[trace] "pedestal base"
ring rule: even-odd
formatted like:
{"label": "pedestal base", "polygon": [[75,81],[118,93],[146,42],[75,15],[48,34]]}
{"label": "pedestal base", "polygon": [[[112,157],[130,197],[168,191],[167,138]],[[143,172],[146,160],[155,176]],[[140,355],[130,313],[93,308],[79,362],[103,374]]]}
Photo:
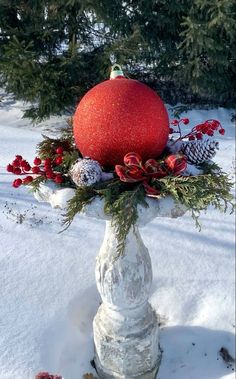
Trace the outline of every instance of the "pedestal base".
{"label": "pedestal base", "polygon": [[157,316],[148,302],[140,307],[133,310],[133,316],[131,309],[127,313],[127,317],[118,311],[107,309],[105,305],[101,305],[95,318],[93,326],[94,330],[95,354],[95,363],[97,372],[100,379],[155,379],[161,360],[161,353],[159,347],[159,342],[158,323]]}
{"label": "pedestal base", "polygon": [[98,366],[95,359],[96,370],[99,377],[99,379],[141,379],[156,379],[156,377],[160,364],[160,362],[158,362],[158,365],[153,370],[137,376],[124,375],[124,376],[117,375],[113,373],[109,373],[104,371],[104,369]]}

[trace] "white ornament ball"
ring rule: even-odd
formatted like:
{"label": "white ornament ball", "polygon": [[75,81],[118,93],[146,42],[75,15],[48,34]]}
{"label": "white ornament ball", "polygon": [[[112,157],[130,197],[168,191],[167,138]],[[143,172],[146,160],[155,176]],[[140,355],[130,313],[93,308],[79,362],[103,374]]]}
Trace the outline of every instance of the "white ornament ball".
{"label": "white ornament ball", "polygon": [[102,180],[102,170],[100,164],[96,161],[89,158],[83,158],[85,159],[80,159],[75,162],[72,167],[70,171],[70,174],[71,178],[76,185],[81,187],[82,186],[90,186]]}

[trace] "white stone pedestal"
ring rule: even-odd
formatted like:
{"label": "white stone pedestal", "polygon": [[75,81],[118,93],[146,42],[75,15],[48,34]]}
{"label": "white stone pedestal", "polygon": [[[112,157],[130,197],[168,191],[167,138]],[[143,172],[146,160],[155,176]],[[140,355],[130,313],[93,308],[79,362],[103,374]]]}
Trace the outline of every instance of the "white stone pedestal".
{"label": "white stone pedestal", "polygon": [[[114,227],[108,216],[104,214],[103,203],[100,199],[96,199],[83,210],[87,216],[106,220],[106,233],[96,263],[96,277],[97,287],[102,299],[102,303],[93,321],[95,353],[95,363],[97,372],[100,379],[155,379],[160,364],[161,356],[159,345],[158,322],[157,314],[152,308],[148,300],[152,283],[152,268],[149,253],[143,242],[139,232],[138,227],[146,224],[156,217],[169,217],[174,218],[182,215],[186,211],[174,203],[175,202],[169,197],[158,201],[148,198],[149,208],[138,207],[139,218],[137,224],[128,234],[124,254],[119,257],[117,251],[117,240]],[[42,186],[36,197],[40,201],[49,201],[53,207],[65,207],[65,198],[74,196],[71,189],[55,189]]]}
{"label": "white stone pedestal", "polygon": [[117,244],[115,233],[110,221],[106,221],[106,228],[105,237],[97,259],[96,270],[96,276],[97,286],[102,298],[103,302],[98,311],[93,323],[95,351],[95,364],[99,377],[104,379],[119,378],[138,378],[147,379],[155,378],[160,362],[161,357],[159,347],[158,325],[157,316],[148,301],[152,280],[152,270],[150,257],[147,249],[144,245],[137,227],[130,231],[128,236],[124,255],[116,258],[117,254],[116,248]]}

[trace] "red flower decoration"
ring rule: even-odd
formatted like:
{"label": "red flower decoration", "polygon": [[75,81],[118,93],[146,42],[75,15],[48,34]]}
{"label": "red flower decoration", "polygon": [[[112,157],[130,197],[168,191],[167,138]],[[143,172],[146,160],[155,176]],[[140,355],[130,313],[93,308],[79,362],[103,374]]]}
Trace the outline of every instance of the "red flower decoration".
{"label": "red flower decoration", "polygon": [[147,175],[151,176],[151,178],[156,178],[156,179],[164,177],[168,174],[166,169],[162,162],[160,163],[153,159],[148,159],[150,160],[147,160],[144,166],[144,167],[146,171]]}
{"label": "red flower decoration", "polygon": [[127,166],[116,165],[115,168],[115,170],[121,181],[128,182],[138,182],[144,180],[145,180],[146,176],[145,175],[145,171],[136,167],[132,168],[130,168]]}
{"label": "red flower decoration", "polygon": [[158,162],[154,159],[149,159],[143,164],[141,157],[137,154],[132,152],[127,154],[124,158],[124,162],[125,166],[117,165],[115,166],[115,170],[121,181],[130,183],[137,182],[142,182],[147,194],[150,196],[155,196],[160,194],[160,192],[148,184],[153,179],[159,179],[169,175],[173,175],[175,176],[179,175],[186,169],[187,163],[187,157],[180,155],[171,155],[166,158],[164,162]]}
{"label": "red flower decoration", "polygon": [[150,186],[147,182],[146,180],[145,182],[144,180],[143,185],[148,196],[155,196],[160,195],[160,191]]}
{"label": "red flower decoration", "polygon": [[186,169],[187,165],[187,157],[177,154],[175,155],[171,155],[166,158],[164,162],[165,162],[165,164],[168,168],[172,175],[177,176],[179,175]]}
{"label": "red flower decoration", "polygon": [[142,161],[142,159],[140,155],[132,152],[125,155],[124,160],[124,164],[129,167],[134,167],[143,168]]}

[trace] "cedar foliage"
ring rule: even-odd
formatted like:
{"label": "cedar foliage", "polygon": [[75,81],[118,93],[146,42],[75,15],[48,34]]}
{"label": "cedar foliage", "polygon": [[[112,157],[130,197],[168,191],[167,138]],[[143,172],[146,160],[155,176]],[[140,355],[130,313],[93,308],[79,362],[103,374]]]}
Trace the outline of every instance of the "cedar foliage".
{"label": "cedar foliage", "polygon": [[17,98],[32,103],[24,115],[36,119],[40,119],[64,112],[73,113],[74,106],[87,90],[109,76],[109,66],[113,63],[118,62],[123,65],[130,77],[144,81],[158,91],[167,102],[174,104],[179,101],[185,102],[205,102],[232,106],[235,96],[234,84],[235,80],[235,5],[233,0],[183,0],[175,2],[170,0],[128,0],[124,2],[116,0],[102,0],[98,1],[80,0],[0,0],[0,83]]}
{"label": "cedar foliage", "polygon": [[[160,195],[156,196],[156,201],[163,197],[170,196],[175,200],[177,204],[182,204],[191,214],[197,228],[201,231],[201,225],[199,221],[199,217],[202,211],[206,211],[210,205],[224,214],[228,211],[233,212],[235,207],[234,202],[234,198],[231,193],[233,184],[225,173],[215,164],[205,164],[200,167],[204,169],[203,175],[183,177],[185,176],[168,176],[161,179],[152,179],[152,185],[161,191]],[[142,183],[123,183],[118,179],[114,179],[109,182],[98,183],[90,187],[81,187],[76,189],[74,197],[68,201],[68,205],[64,220],[64,224],[68,229],[77,213],[81,212],[86,205],[90,204],[97,195],[104,200],[104,212],[111,217],[112,222],[115,229],[118,242],[117,249],[117,257],[123,254],[125,249],[126,238],[131,228],[135,225],[138,218],[138,205],[147,206],[145,190]]]}
{"label": "cedar foliage", "polygon": [[[64,174],[67,179],[61,186],[75,188],[74,196],[68,201],[63,223],[64,227],[63,231],[69,227],[73,221],[74,217],[81,212],[97,197],[104,200],[104,213],[109,216],[115,229],[118,243],[117,248],[117,257],[123,255],[125,248],[126,238],[131,228],[134,227],[138,219],[138,205],[148,207],[147,196],[142,182],[131,183],[121,181],[115,174],[114,178],[106,181],[100,181],[90,186],[78,187],[71,181],[69,173],[71,165],[78,159],[79,151],[74,147],[70,124],[69,122],[69,128],[62,130],[61,135],[56,139],[52,139],[46,136],[37,146],[37,151],[41,159],[53,157],[52,152],[59,146],[65,146],[68,150],[64,152],[64,156],[63,165],[56,167]],[[196,176],[169,176],[159,179],[152,179],[149,184],[158,190],[160,194],[153,196],[157,202],[163,197],[170,196],[175,200],[177,204],[181,204],[191,213],[196,225],[200,230],[199,216],[202,211],[206,212],[208,207],[212,206],[220,211],[225,213],[228,209],[233,213],[235,206],[232,191],[234,185],[226,173],[222,172],[219,166],[210,161],[197,166],[204,172],[200,175]],[[40,185],[49,180],[42,176],[38,176],[28,184],[33,192],[40,191]],[[160,163],[163,159],[164,158],[160,158]]]}

